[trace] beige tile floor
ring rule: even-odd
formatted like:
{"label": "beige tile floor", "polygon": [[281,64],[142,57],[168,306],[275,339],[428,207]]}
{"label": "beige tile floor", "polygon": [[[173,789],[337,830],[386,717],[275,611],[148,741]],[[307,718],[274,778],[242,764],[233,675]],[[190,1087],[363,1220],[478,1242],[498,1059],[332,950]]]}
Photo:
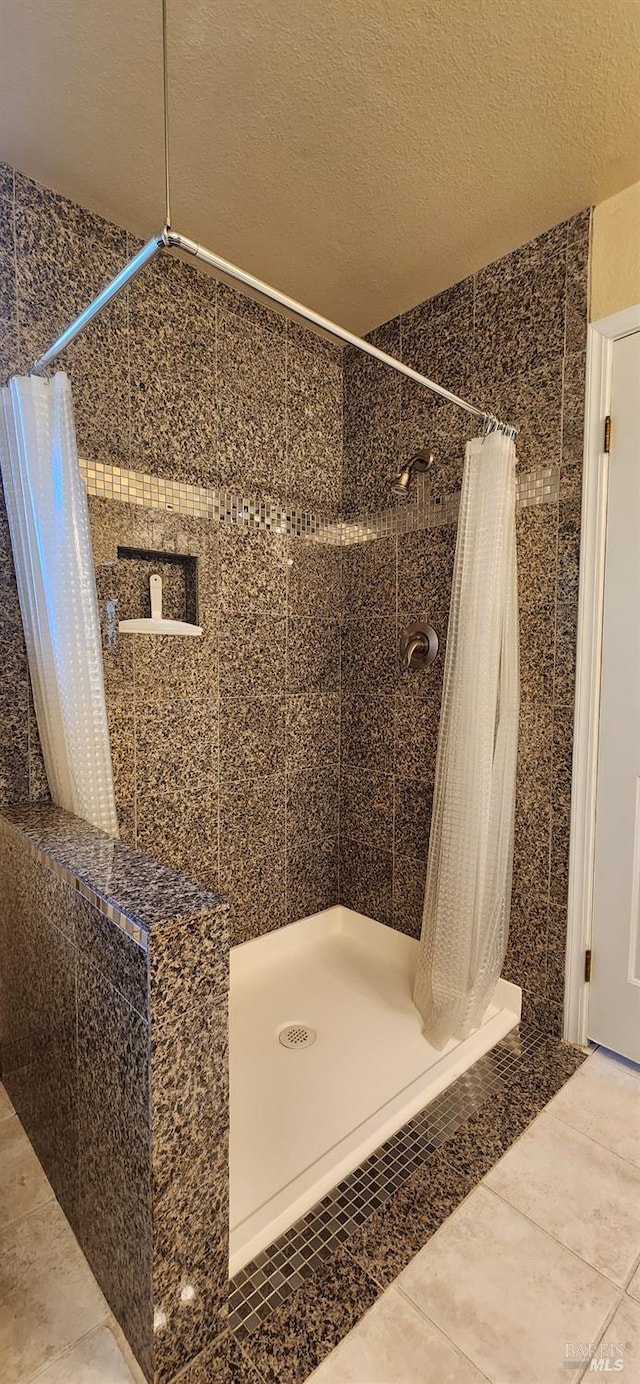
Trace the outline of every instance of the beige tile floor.
{"label": "beige tile floor", "polygon": [[35,1379],[41,1384],[144,1384],[143,1376],[136,1365],[51,1188],[4,1091],[0,1085],[0,1384],[24,1384]]}
{"label": "beige tile floor", "polygon": [[[602,1052],[594,1053],[515,1145],[433,1237],[351,1333],[314,1373],[308,1384],[550,1384],[581,1379],[590,1372],[585,1350],[596,1347],[612,1372],[628,1384],[640,1384],[640,1071]],[[0,1384],[141,1384],[142,1378],[4,1092],[0,1086]],[[614,1369],[616,1353],[625,1369]]]}
{"label": "beige tile floor", "polygon": [[[351,1333],[312,1375],[307,1384],[554,1384],[604,1374],[640,1384],[640,1070],[599,1050],[590,1056],[577,1073],[421,1251]],[[588,1348],[595,1349],[595,1364],[589,1365]]]}

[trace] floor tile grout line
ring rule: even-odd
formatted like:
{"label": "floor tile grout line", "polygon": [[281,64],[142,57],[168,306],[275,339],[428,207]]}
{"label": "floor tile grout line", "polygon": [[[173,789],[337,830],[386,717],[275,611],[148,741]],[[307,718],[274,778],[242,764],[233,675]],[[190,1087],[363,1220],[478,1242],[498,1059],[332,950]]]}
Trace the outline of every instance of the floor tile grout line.
{"label": "floor tile grout line", "polygon": [[233,1340],[244,1359],[250,1364],[260,1384],[265,1384],[264,1377],[257,1365],[248,1353],[245,1348],[242,1340],[237,1337],[234,1332],[229,1332],[229,1338]]}
{"label": "floor tile grout line", "polygon": [[[21,1377],[15,1384],[31,1384],[36,1381],[52,1366],[60,1363],[80,1344],[86,1341],[105,1328],[109,1329],[112,1320],[116,1320],[107,1305],[105,1317],[63,1347],[60,1352],[48,1358],[35,1372]],[[116,1340],[119,1349],[119,1344]]]}
{"label": "floor tile grout line", "polygon": [[624,1288],[622,1288],[602,1270],[583,1257],[579,1252],[568,1245],[546,1227],[543,1226],[502,1194],[489,1185],[483,1180],[475,1190],[483,1189],[514,1212],[579,1262],[594,1272],[607,1283],[609,1287],[613,1287],[618,1293],[624,1292]]}
{"label": "floor tile grout line", "polygon": [[[558,1241],[552,1234],[525,1215],[517,1208],[503,1198],[499,1198],[506,1205],[520,1215],[537,1229],[542,1231],[550,1240],[554,1240],[562,1249],[566,1250],[581,1262],[600,1276],[609,1286],[615,1289],[618,1295],[610,1310],[606,1315],[602,1329],[598,1332],[596,1344],[602,1341],[604,1334],[622,1303],[626,1295],[625,1290],[621,1289],[592,1265],[585,1261],[578,1255],[562,1242]],[[432,1325],[453,1344],[461,1354],[465,1354],[458,1342],[443,1329],[409,1294],[407,1290],[400,1285],[400,1274],[389,1286],[389,1290],[394,1289],[401,1295],[403,1299],[413,1307],[422,1318]],[[446,1219],[434,1234],[427,1242],[429,1246],[440,1230],[444,1229],[464,1203],[462,1202],[455,1209],[451,1216]],[[472,1356],[465,1356],[476,1369],[487,1378],[490,1384],[500,1384],[484,1373]],[[468,1195],[465,1199],[467,1202],[482,1186],[488,1191],[493,1190],[485,1185],[484,1178]],[[585,1370],[581,1372],[578,1378],[578,1384],[590,1366],[587,1361]]]}
{"label": "floor tile grout line", "polygon": [[556,1114],[547,1106],[540,1113],[545,1115],[556,1124],[565,1129],[569,1130],[610,1154],[614,1158],[619,1160],[627,1166],[633,1168],[640,1175],[640,1165],[595,1137],[593,1134],[572,1124],[567,1120]]}
{"label": "floor tile grout line", "polygon": [[[640,1252],[639,1252],[625,1284],[623,1292],[628,1293],[628,1288],[636,1273],[640,1268]],[[640,1301],[638,1297],[637,1301]]]}
{"label": "floor tile grout line", "polygon": [[[67,1220],[65,1214],[52,1189],[50,1189],[50,1195],[37,1206],[28,1211],[23,1213],[0,1225],[0,1261],[8,1251],[2,1251],[1,1244],[3,1236],[17,1227],[30,1221],[40,1214],[53,1203],[58,1207]],[[72,1231],[74,1243],[79,1244],[68,1220],[67,1224]]]}
{"label": "floor tile grout line", "polygon": [[[603,1342],[605,1334],[612,1323],[614,1318],[623,1302],[624,1298],[624,1292],[622,1292],[605,1317],[602,1329],[597,1332],[595,1340],[589,1343],[592,1346],[597,1346]],[[577,1378],[578,1384],[582,1381],[587,1373],[591,1372],[590,1362],[587,1359],[583,1368],[580,1372]]]}
{"label": "floor tile grout line", "polygon": [[585,1131],[570,1123],[568,1119],[562,1117],[549,1110],[547,1105],[544,1109],[554,1121],[566,1128],[571,1130],[575,1133],[581,1134],[599,1147],[609,1152],[615,1157],[619,1158],[624,1163],[633,1168],[640,1174],[640,1165],[624,1155],[618,1153],[605,1143],[594,1135]]}
{"label": "floor tile grout line", "polygon": [[458,1342],[401,1288],[397,1277],[389,1286],[388,1291],[395,1291],[401,1299],[415,1311],[420,1319],[426,1322],[442,1335],[469,1364],[490,1384],[497,1384],[468,1353],[464,1351]]}

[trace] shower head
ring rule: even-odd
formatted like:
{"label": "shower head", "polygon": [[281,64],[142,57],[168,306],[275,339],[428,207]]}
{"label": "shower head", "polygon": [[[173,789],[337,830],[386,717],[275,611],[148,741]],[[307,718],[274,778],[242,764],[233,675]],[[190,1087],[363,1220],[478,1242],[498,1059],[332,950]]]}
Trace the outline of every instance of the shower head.
{"label": "shower head", "polygon": [[394,481],[391,488],[393,494],[403,497],[407,492],[410,479],[411,473],[408,467],[404,467],[399,475]]}
{"label": "shower head", "polygon": [[425,450],[414,455],[408,463],[404,465],[398,477],[393,481],[391,489],[393,494],[402,497],[407,497],[410,481],[413,473],[426,472],[431,466],[434,459],[433,455]]}

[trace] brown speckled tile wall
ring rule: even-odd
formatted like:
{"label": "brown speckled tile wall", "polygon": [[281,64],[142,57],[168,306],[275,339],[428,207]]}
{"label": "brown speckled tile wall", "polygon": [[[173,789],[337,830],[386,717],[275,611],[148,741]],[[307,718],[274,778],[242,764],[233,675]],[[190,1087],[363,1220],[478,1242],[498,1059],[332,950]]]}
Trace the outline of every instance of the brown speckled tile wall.
{"label": "brown speckled tile wall", "polygon": [[[113,277],[126,256],[126,232],[17,174],[15,188],[16,254],[21,366],[26,370],[31,362]],[[127,297],[114,302],[68,350],[66,364],[73,384],[77,434],[80,448],[101,459],[121,462],[129,456],[129,402],[128,363],[122,351],[122,340],[127,328]],[[74,243],[82,247],[80,266],[70,250]]]}
{"label": "brown speckled tile wall", "polygon": [[[401,378],[397,373],[349,346],[344,353],[344,440],[342,497],[344,515],[349,516],[381,507],[380,496],[387,493],[390,478],[394,473],[398,447],[400,416]],[[400,355],[400,325],[392,322],[370,335],[374,345],[392,355]]]}
{"label": "brown speckled tile wall", "polygon": [[285,772],[281,769],[266,776],[240,775],[222,784],[220,799],[220,887],[233,898],[234,941],[242,941],[279,926],[284,921],[286,909],[285,880],[286,852],[285,848],[286,796]]}
{"label": "brown speckled tile wall", "polygon": [[129,365],[131,404],[131,454],[145,471],[203,485],[216,485],[218,476],[218,422],[216,376],[216,281],[184,263],[163,258],[146,269],[130,286]]}
{"label": "brown speckled tile wall", "polygon": [[228,1262],[228,977],[229,925],[227,908],[214,913],[201,913],[171,925],[161,924],[150,929],[151,1079],[153,1106],[152,1161],[153,1245],[153,1302],[162,1319],[155,1337],[155,1371],[159,1384],[169,1379],[220,1333],[226,1323]]}
{"label": "brown speckled tile wall", "polygon": [[[285,756],[288,667],[290,697],[321,696],[339,685],[339,554],[290,558],[283,538],[227,530],[222,536],[219,562],[213,526],[155,512],[132,514],[128,506],[97,500],[91,506],[98,589],[103,615],[104,660],[121,834],[163,859],[213,883],[218,873],[218,755],[223,756],[225,776],[270,772]],[[62,357],[59,365],[71,374],[80,455],[199,485],[244,488],[332,516],[341,509],[343,353],[335,346],[187,264],[166,257],[150,266]],[[0,163],[0,382],[30,363],[140,247],[135,237]],[[48,795],[33,715],[4,505],[0,494],[0,643],[4,673],[0,701],[0,802],[38,800]],[[117,623],[142,594],[117,561],[117,544],[158,552],[195,553],[201,569],[199,599],[206,629],[203,641],[157,641],[135,645],[118,638]],[[303,623],[292,626],[290,657],[286,658],[288,614],[294,620],[314,616],[313,637],[305,639]],[[280,909],[271,911],[272,926],[285,921],[284,885]],[[260,926],[257,902],[246,919],[249,932]],[[167,733],[165,765],[153,733]],[[165,590],[167,613],[176,614],[168,579]],[[269,747],[262,752],[262,731],[268,726]],[[314,717],[319,754],[322,721]],[[335,728],[326,720],[328,744]]]}
{"label": "brown speckled tile wall", "polygon": [[[158,1380],[170,1380],[180,1367],[219,1334],[226,1321],[228,1265],[228,1022],[226,985],[215,987],[215,972],[223,970],[219,946],[211,949],[213,976],[199,947],[193,949],[195,968],[185,964],[185,927],[170,930],[183,939],[176,947],[173,987],[163,986],[161,995],[155,995],[151,1053],[151,1076],[154,1105],[152,1171],[154,1236],[153,1301],[167,1321],[156,1336],[155,1363]],[[183,975],[198,971],[198,987],[182,985]]]}
{"label": "brown speckled tile wall", "polygon": [[[295,792],[297,770],[338,765],[340,714],[340,549],[265,533],[213,526],[206,522],[91,498],[90,513],[97,569],[108,707],[120,832],[127,841],[208,885],[220,883],[232,901],[235,940],[241,941],[338,901],[338,771],[325,773],[321,780],[327,801],[316,795],[302,806]],[[155,549],[161,554],[181,554],[196,561],[197,617],[204,630],[203,640],[135,640],[118,632],[118,619],[146,612],[148,574],[156,567],[169,573],[171,596],[171,562],[157,563],[147,555]],[[123,549],[147,551],[144,561],[124,555]],[[184,617],[178,582],[174,615]],[[289,776],[292,788],[286,809]]]}
{"label": "brown speckled tile wall", "polygon": [[149,1159],[149,1099],[148,1027],[146,1021],[132,1009],[123,996],[97,972],[84,955],[78,957],[77,994],[78,1034],[78,1127],[80,1178],[77,1236],[86,1256],[135,1353],[149,1372],[152,1362],[152,1336],[150,1327],[152,1246],[150,1236],[151,1193]]}
{"label": "brown speckled tile wall", "polygon": [[75,1012],[76,954],[74,923],[69,908],[72,893],[63,881],[50,879],[48,870],[26,859],[18,841],[3,832],[2,853],[1,958],[4,1080],[57,1195],[72,1224],[77,1225],[78,1197],[78,1135],[75,1078],[76,1052]]}
{"label": "brown speckled tile wall", "polygon": [[[523,988],[526,1016],[555,1033],[561,1032],[570,814],[570,766],[574,701],[590,214],[586,211],[377,330],[371,339],[394,350],[410,364],[518,425],[518,468],[560,467],[560,500],[520,511],[517,518],[522,698],[511,932],[504,973]],[[343,559],[342,751],[341,900],[415,935],[419,934],[455,537],[454,524],[346,549]],[[405,381],[399,389],[382,366],[345,356],[345,432],[343,494],[346,514],[388,506],[390,480],[415,449],[427,447],[435,454],[430,477],[432,494],[446,494],[459,488],[465,439],[476,431],[465,415]],[[442,642],[438,662],[425,674],[400,673],[395,644],[402,626],[428,616]],[[375,847],[375,809],[380,781],[393,784],[393,838]],[[375,790],[365,808],[355,811],[354,787],[357,777],[370,778]]]}
{"label": "brown speckled tile wall", "polygon": [[[0,693],[0,802],[26,800],[30,795],[29,764],[29,694],[26,654],[22,633],[4,497],[0,482],[0,589],[2,596],[0,604],[0,650],[3,662],[3,675]],[[19,347],[15,245],[14,178],[13,169],[0,161],[0,385],[4,383],[19,368]]]}
{"label": "brown speckled tile wall", "polygon": [[316,337],[293,322],[287,322],[287,498],[292,503],[304,505],[322,513],[336,515],[341,506],[343,401],[342,354],[336,344]]}
{"label": "brown speckled tile wall", "polygon": [[[224,1331],[227,1313],[228,1213],[228,1027],[227,1012],[229,927],[227,902],[55,808],[33,805],[9,810],[0,820],[0,1010],[3,1016],[4,1080],[20,1117],[99,1282],[147,1376],[162,1384]],[[121,926],[104,912],[107,906],[124,915]],[[129,921],[139,929],[139,942],[123,929]]]}
{"label": "brown speckled tile wall", "polygon": [[[221,878],[233,895],[237,940],[289,921],[308,899],[319,907],[335,901],[338,849],[343,864],[340,898],[370,908],[398,927],[415,933],[429,819],[455,531],[452,524],[344,550],[235,529],[95,500],[92,515],[119,814],[123,836],[209,883]],[[88,457],[120,461],[166,476],[209,485],[229,484],[335,516],[385,507],[392,477],[417,446],[432,448],[431,494],[448,494],[458,488],[465,440],[476,428],[467,416],[369,359],[325,341],[190,266],[167,260],[147,270],[62,363],[72,370],[81,448]],[[520,469],[560,464],[560,502],[524,511],[518,518],[524,726],[573,705],[590,216],[583,213],[371,333],[373,342],[518,423]],[[0,337],[5,368],[27,360],[138,246],[127,233],[5,168],[0,183]],[[547,939],[553,943],[554,1005],[565,889],[569,809],[529,761],[535,793],[518,811],[511,973],[544,998]],[[136,643],[118,637],[117,622],[133,592],[117,559],[117,545],[197,556],[203,641]],[[6,670],[0,793],[7,800],[46,793],[32,715],[9,551],[0,523],[0,576],[7,594],[0,637]],[[396,655],[399,627],[423,614],[431,618],[441,639],[441,659],[425,679],[399,672]],[[370,771],[391,805],[380,845],[358,860],[356,785]],[[322,837],[317,794],[306,824],[295,793],[299,771],[326,770],[341,761],[346,831],[339,831],[340,793],[332,772],[323,780],[333,808],[333,831]],[[254,803],[266,804],[280,831],[277,841]],[[246,812],[251,830],[246,841],[236,826]],[[545,851],[552,873],[543,885]]]}

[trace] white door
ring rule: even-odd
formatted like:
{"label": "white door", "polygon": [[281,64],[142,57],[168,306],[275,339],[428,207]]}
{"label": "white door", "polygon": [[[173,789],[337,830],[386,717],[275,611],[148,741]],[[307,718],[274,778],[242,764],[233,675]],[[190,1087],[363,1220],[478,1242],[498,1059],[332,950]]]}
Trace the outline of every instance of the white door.
{"label": "white door", "polygon": [[640,331],[614,342],[610,410],[612,422],[608,488],[600,720],[598,763],[591,985],[589,989],[588,1037],[639,1063],[640,1059]]}

